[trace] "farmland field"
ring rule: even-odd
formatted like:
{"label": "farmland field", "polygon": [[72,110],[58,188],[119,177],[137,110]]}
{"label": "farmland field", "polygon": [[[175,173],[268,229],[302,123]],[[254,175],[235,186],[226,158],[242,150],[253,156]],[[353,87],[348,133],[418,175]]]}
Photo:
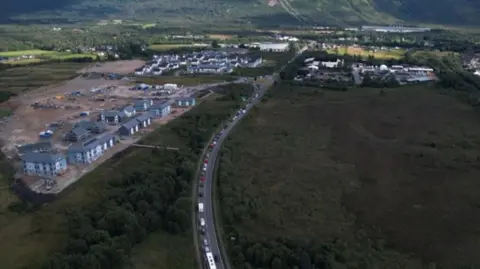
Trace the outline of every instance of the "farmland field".
{"label": "farmland field", "polygon": [[405,53],[405,50],[401,49],[382,50],[370,51],[364,48],[353,46],[343,46],[336,49],[329,49],[328,52],[331,53],[341,55],[347,54],[350,55],[356,55],[364,57],[372,56],[379,59],[398,59],[403,57]]}
{"label": "farmland field", "polygon": [[60,52],[55,51],[35,50],[24,50],[22,51],[18,51],[0,52],[0,57],[11,57],[30,56],[35,56],[35,58],[17,59],[10,60],[3,62],[12,65],[24,65],[33,63],[46,62],[54,60],[66,60],[86,58],[90,58],[93,60],[97,58],[97,54],[91,53],[82,53]]}
{"label": "farmland field", "polygon": [[0,91],[7,91],[16,94],[26,91],[49,85],[66,80],[78,75],[76,72],[86,65],[85,63],[49,63],[51,64],[46,64],[31,66],[18,67],[0,71]]}
{"label": "farmland field", "polygon": [[212,39],[225,40],[233,39],[234,37],[233,35],[221,34],[207,34],[207,37]]}
{"label": "farmland field", "polygon": [[26,55],[36,55],[34,56],[41,55],[46,55],[53,54],[57,53],[55,51],[37,50],[23,50],[19,51],[14,51],[0,52],[0,57],[16,57]]}
{"label": "farmland field", "polygon": [[[268,98],[238,125],[224,147],[217,176],[220,194],[220,205],[232,260],[239,269],[247,263],[253,268],[265,268],[274,263],[279,266],[305,260],[318,266],[334,264],[332,268],[434,268],[434,264],[447,268],[476,268],[480,263],[479,207],[480,169],[480,123],[474,110],[449,96],[439,94],[436,89],[420,86],[387,90],[381,95],[378,89],[351,90],[347,92],[323,91],[314,88],[285,86],[280,85],[270,91]],[[306,249],[307,253],[299,251],[294,242],[305,242],[299,249]],[[257,253],[268,253],[265,259],[257,259]],[[335,260],[329,260],[329,252],[334,252]]]}

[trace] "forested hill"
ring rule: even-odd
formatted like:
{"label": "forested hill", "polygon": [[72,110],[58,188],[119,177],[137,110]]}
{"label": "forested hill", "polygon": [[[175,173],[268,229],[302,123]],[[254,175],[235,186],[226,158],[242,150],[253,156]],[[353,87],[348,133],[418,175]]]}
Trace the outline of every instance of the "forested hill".
{"label": "forested hill", "polygon": [[170,23],[175,25],[193,23],[223,22],[227,23],[263,25],[283,25],[296,23],[350,25],[364,23],[423,23],[457,25],[480,25],[480,1],[472,0],[41,0],[0,0],[0,19],[4,22],[40,22],[53,23],[67,21],[113,19],[129,19]]}

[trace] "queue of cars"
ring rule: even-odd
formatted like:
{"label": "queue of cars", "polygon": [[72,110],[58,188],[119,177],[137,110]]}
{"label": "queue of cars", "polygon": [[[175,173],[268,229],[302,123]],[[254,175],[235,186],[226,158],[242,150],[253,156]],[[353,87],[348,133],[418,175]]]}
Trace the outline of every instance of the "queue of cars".
{"label": "queue of cars", "polygon": [[[208,147],[207,152],[204,157],[199,177],[198,204],[198,217],[199,229],[202,236],[203,242],[203,247],[205,251],[205,254],[209,263],[209,269],[216,269],[215,263],[219,262],[218,261],[218,257],[211,252],[211,248],[207,233],[205,217],[205,211],[210,209],[208,208],[204,208],[204,186],[207,179],[207,169],[210,164],[210,154],[217,144],[222,135],[226,130],[229,126],[230,122],[221,129],[214,137],[211,143]],[[255,87],[256,90],[253,96],[254,96],[245,106],[237,111],[231,120],[233,122],[246,113],[248,108],[252,105],[253,100],[259,97],[259,87]]]}

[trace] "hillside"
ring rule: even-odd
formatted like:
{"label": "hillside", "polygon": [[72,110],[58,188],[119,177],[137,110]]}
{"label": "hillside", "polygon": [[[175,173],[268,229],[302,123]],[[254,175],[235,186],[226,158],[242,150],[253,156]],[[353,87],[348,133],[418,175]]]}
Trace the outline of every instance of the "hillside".
{"label": "hillside", "polygon": [[181,24],[218,22],[251,24],[256,25],[278,25],[293,24],[301,22],[326,24],[389,23],[401,22],[410,23],[421,23],[467,25],[480,25],[480,17],[476,16],[480,10],[480,2],[468,0],[357,0],[225,0],[221,1],[207,0],[49,0],[42,1],[29,0],[2,0],[0,6],[0,20],[12,22],[62,22],[83,20],[120,19],[163,22],[177,25]]}

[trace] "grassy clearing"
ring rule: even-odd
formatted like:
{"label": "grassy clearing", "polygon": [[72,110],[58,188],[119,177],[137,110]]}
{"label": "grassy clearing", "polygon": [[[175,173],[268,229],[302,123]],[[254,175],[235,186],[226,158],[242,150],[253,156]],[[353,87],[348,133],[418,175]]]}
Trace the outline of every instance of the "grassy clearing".
{"label": "grassy clearing", "polygon": [[36,55],[34,56],[42,55],[47,55],[54,54],[58,53],[54,51],[38,50],[23,50],[19,51],[14,51],[0,52],[0,57],[17,57],[27,55]]}
{"label": "grassy clearing", "polygon": [[158,85],[162,84],[171,83],[187,86],[193,86],[203,84],[216,83],[235,80],[235,77],[228,75],[193,75],[191,76],[162,76],[139,78],[137,80],[138,83],[146,83],[152,85]]}
{"label": "grassy clearing", "polygon": [[29,66],[13,68],[1,71],[0,72],[0,91],[6,91],[17,94],[22,92],[57,83],[71,78],[77,75],[77,71],[84,67],[86,63],[51,63],[49,64],[45,64],[34,66]]}
{"label": "grassy clearing", "polygon": [[[4,243],[0,248],[0,262],[2,268],[17,269],[22,269],[32,265],[36,268],[55,252],[64,249],[69,240],[66,211],[88,208],[105,198],[108,183],[138,169],[139,163],[146,163],[145,159],[156,157],[150,149],[131,148],[123,153],[115,156],[81,179],[73,186],[62,193],[59,199],[33,212],[15,213],[4,209],[0,215],[0,238]],[[209,98],[183,116],[156,130],[143,139],[145,143],[177,146],[187,152],[200,144],[192,145],[187,130],[198,132],[209,137],[212,130],[221,119],[229,117],[230,113],[238,107],[238,100],[230,98],[220,100]],[[141,269],[168,268],[191,269],[194,257],[191,230],[183,234],[173,235],[161,230],[154,233],[141,244],[134,247],[131,254],[132,260],[131,268]],[[1,192],[0,198],[7,204],[10,200],[9,196]],[[200,125],[196,124],[195,119],[202,119]],[[184,193],[190,198],[191,190]]]}
{"label": "grassy clearing", "polygon": [[75,59],[90,58],[93,60],[97,58],[97,55],[93,53],[82,53],[60,52],[55,51],[33,50],[23,50],[25,51],[20,51],[0,52],[0,57],[18,57],[26,55],[32,55],[36,58],[28,59],[17,59],[5,62],[5,63],[16,66],[21,65],[26,65],[34,63],[46,62],[54,60],[70,60]]}
{"label": "grassy clearing", "polygon": [[235,37],[234,35],[222,34],[207,34],[206,36],[209,38],[213,39],[224,40],[229,40],[234,38]]}
{"label": "grassy clearing", "polygon": [[442,57],[452,55],[458,55],[458,53],[449,51],[415,51],[413,54],[414,57],[423,58],[429,58],[433,56],[436,57]]}
{"label": "grassy clearing", "polygon": [[[428,268],[418,259],[401,253],[411,253],[416,257],[439,264],[444,268],[459,268],[463,266],[480,264],[478,253],[480,246],[477,230],[480,223],[479,206],[480,198],[478,194],[480,170],[480,125],[472,108],[430,88],[415,87],[386,90],[386,95],[379,95],[379,89],[361,89],[344,92],[322,92],[316,88],[281,86],[273,90],[268,100],[241,123],[226,143],[221,160],[219,180],[224,223],[228,224],[229,236],[243,237],[239,242],[230,244],[231,250],[243,252],[244,257],[250,257],[248,249],[260,242],[272,252],[279,240],[320,240],[325,244],[330,244],[339,258],[337,268],[367,268]],[[256,268],[265,268],[264,263],[247,258],[248,262]],[[232,256],[238,265],[245,263]]]}
{"label": "grassy clearing", "polygon": [[195,47],[195,45],[193,44],[154,44],[149,47],[150,50],[162,52],[162,51],[166,51],[174,49],[182,48],[186,48]]}
{"label": "grassy clearing", "polygon": [[336,49],[332,49],[328,50],[329,53],[341,55],[347,54],[350,55],[358,55],[366,58],[370,56],[372,56],[379,59],[399,59],[403,57],[406,51],[403,49],[381,50],[374,51],[370,51],[364,48],[353,46],[342,46]]}

